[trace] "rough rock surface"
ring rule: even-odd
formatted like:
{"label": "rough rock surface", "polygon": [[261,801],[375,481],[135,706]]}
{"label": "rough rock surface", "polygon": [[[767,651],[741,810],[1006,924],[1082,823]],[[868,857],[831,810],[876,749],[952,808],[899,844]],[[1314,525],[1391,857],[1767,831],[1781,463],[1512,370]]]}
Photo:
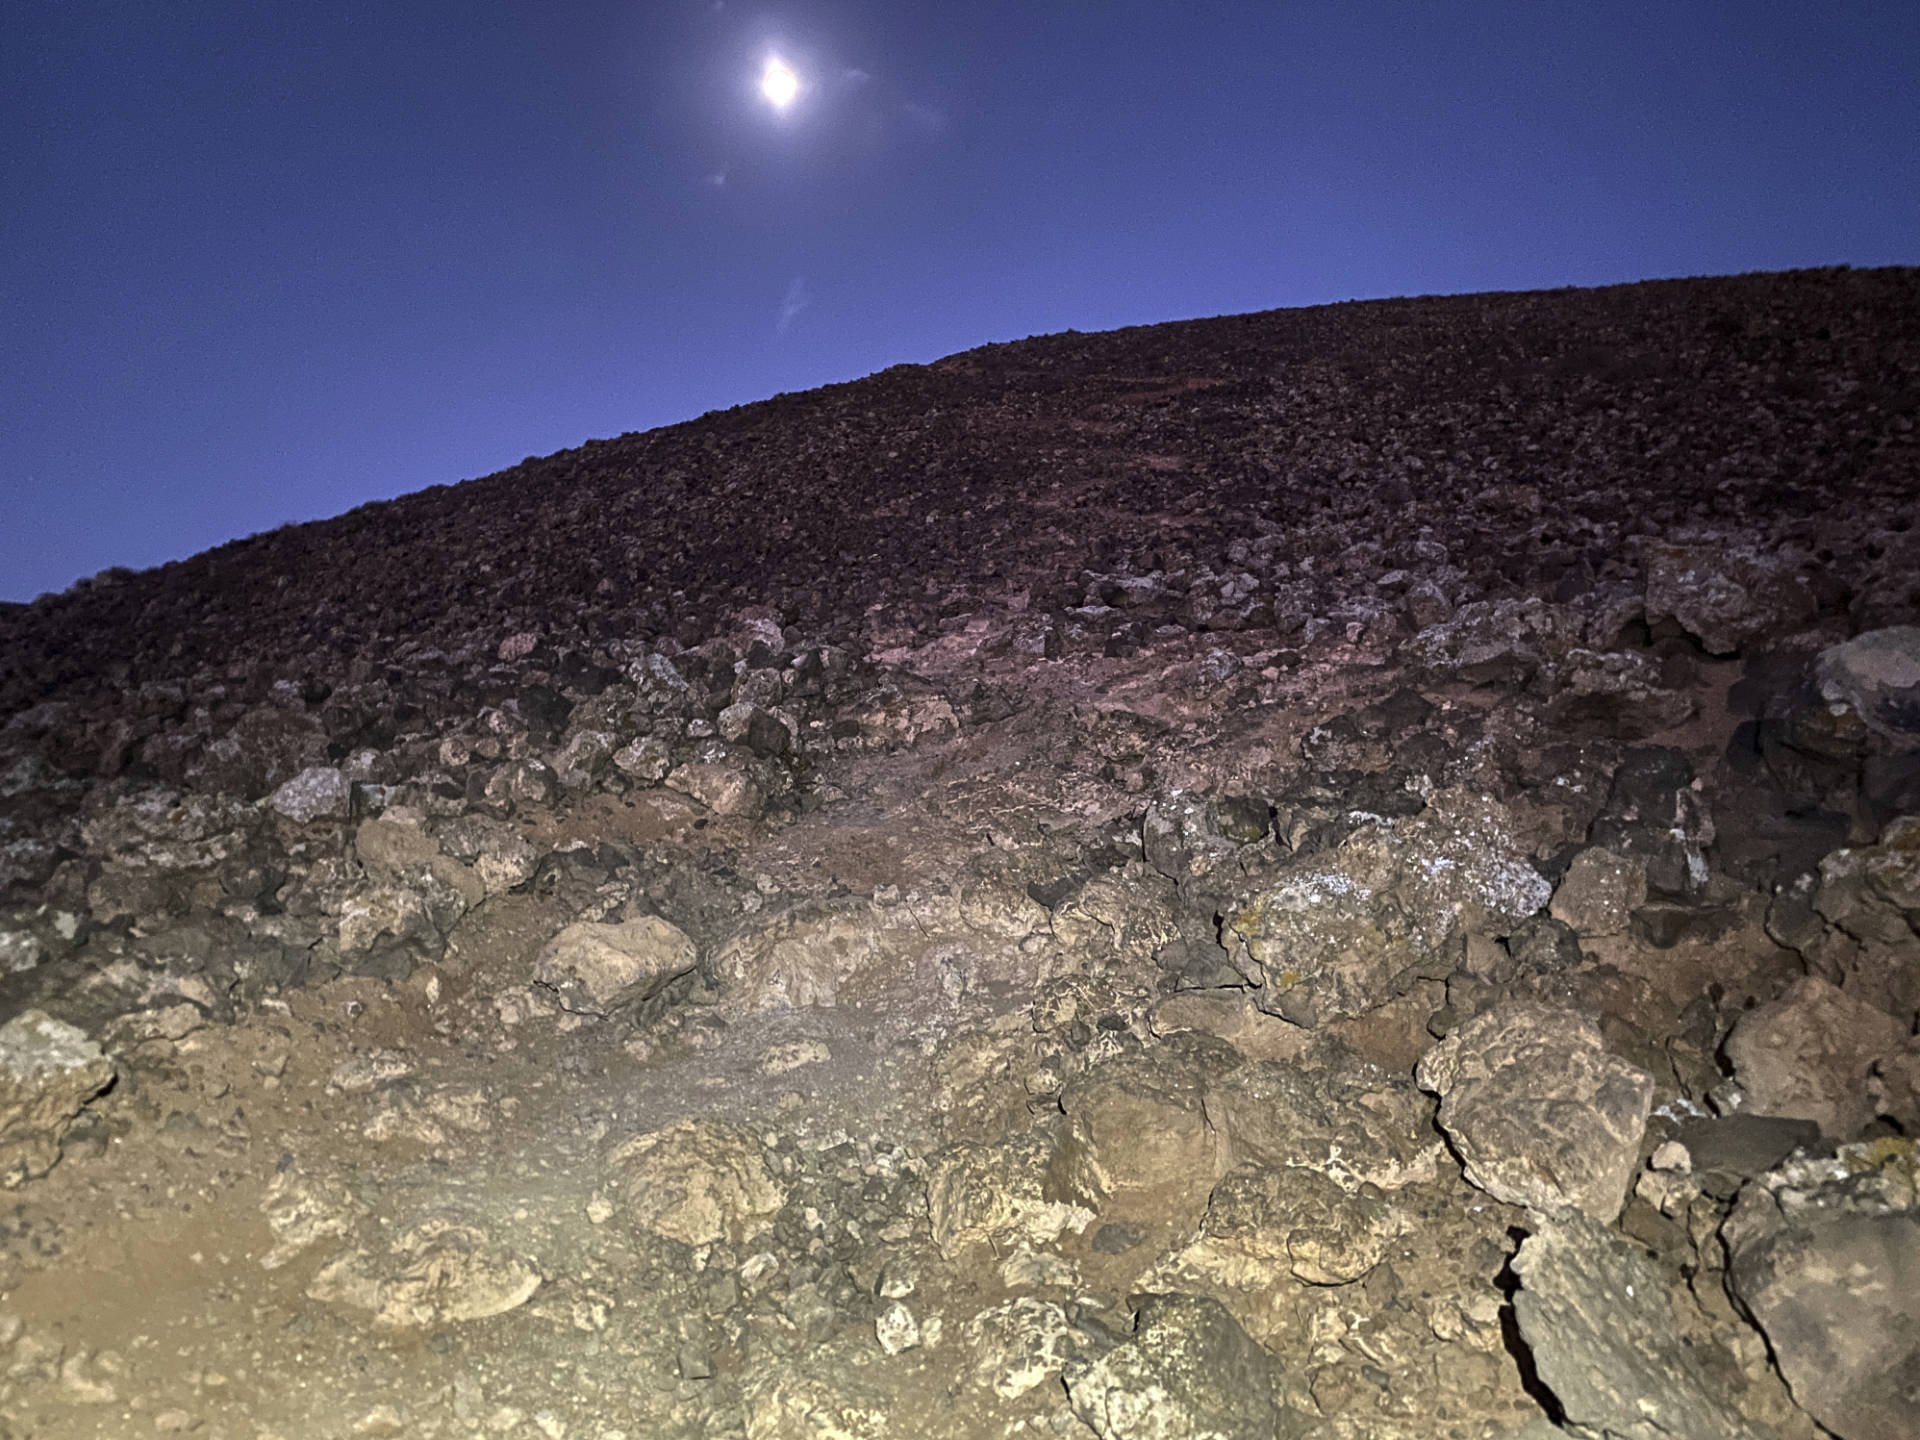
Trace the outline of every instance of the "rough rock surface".
{"label": "rough rock surface", "polygon": [[115,1076],[114,1064],[84,1032],[38,1011],[28,1010],[0,1026],[0,1184],[10,1188],[49,1171],[59,1158],[61,1142],[75,1117]]}
{"label": "rough rock surface", "polygon": [[561,931],[542,949],[533,969],[534,980],[555,992],[566,1010],[605,1016],[623,1006],[644,1002],[672,981],[690,972],[697,961],[697,947],[681,930],[656,916],[640,916],[617,924],[577,922]]}
{"label": "rough rock surface", "polygon": [[1834,1158],[1796,1157],[1744,1189],[1724,1229],[1730,1256],[1730,1285],[1739,1301],[1763,1329],[1796,1398],[1825,1427],[1849,1440],[1893,1440],[1911,1434],[1920,1394],[1920,1201],[1913,1141],[1884,1141],[1843,1147]]}
{"label": "rough rock surface", "polygon": [[1522,1243],[1511,1267],[1521,1283],[1513,1301],[1518,1325],[1541,1381],[1579,1432],[1627,1440],[1655,1440],[1674,1435],[1700,1440],[1750,1440],[1759,1433],[1731,1406],[1717,1398],[1711,1376],[1674,1324],[1669,1278],[1630,1242],[1579,1212],[1566,1212],[1537,1221],[1539,1228]]}
{"label": "rough rock surface", "polygon": [[1302,1432],[1297,1418],[1283,1411],[1284,1392],[1274,1357],[1253,1342],[1218,1301],[1187,1295],[1157,1295],[1142,1299],[1133,1333],[1122,1343],[1068,1377],[1067,1388],[1076,1414],[1103,1440],[1285,1440]]}
{"label": "rough rock surface", "polygon": [[1836,1141],[1852,1138],[1874,1118],[1878,1106],[1869,1075],[1885,1060],[1901,1056],[1907,1049],[1907,1031],[1898,1020],[1811,974],[1798,979],[1776,999],[1744,1014],[1727,1037],[1725,1049],[1748,1106],[1758,1113],[1809,1120]]}
{"label": "rough rock surface", "polygon": [[0,610],[0,1034],[50,1018],[98,1044],[0,1103],[0,1145],[21,1156],[18,1096],[37,1106],[0,1222],[0,1435],[725,1440],[1296,1435],[1351,1440],[1844,1434],[1911,1409],[1907,1144],[1920,1119],[1920,772],[1905,669],[1920,616],[1920,271],[1877,269],[1366,303],[1005,344],[612,440]]}
{"label": "rough rock surface", "polygon": [[1578,1013],[1533,1002],[1511,1001],[1478,1016],[1423,1057],[1417,1073],[1422,1086],[1442,1096],[1438,1121],[1459,1153],[1468,1179],[1502,1200],[1544,1211],[1573,1207],[1604,1223],[1617,1218],[1633,1178],[1654,1089],[1651,1076],[1605,1051],[1599,1025]]}

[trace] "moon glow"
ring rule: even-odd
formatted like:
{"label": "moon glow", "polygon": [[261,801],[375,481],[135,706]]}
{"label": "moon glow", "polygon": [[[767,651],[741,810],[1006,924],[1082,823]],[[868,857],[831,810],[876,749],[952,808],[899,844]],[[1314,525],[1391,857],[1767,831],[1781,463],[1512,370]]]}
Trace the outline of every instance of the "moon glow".
{"label": "moon glow", "polygon": [[767,61],[760,82],[761,93],[771,105],[780,110],[788,108],[797,98],[800,88],[799,76],[781,58],[773,57]]}

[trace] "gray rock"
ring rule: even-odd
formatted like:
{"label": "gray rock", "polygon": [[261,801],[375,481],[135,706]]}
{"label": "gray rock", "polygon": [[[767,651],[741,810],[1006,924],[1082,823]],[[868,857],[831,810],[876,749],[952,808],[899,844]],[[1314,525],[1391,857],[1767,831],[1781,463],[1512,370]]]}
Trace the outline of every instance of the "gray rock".
{"label": "gray rock", "polygon": [[1456,788],[1435,793],[1426,810],[1410,819],[1369,821],[1333,851],[1292,862],[1271,883],[1226,916],[1225,939],[1243,946],[1264,982],[1255,997],[1262,1009],[1307,1027],[1376,1009],[1422,977],[1442,978],[1453,969],[1457,944],[1468,933],[1504,935],[1548,902],[1552,887],[1523,859],[1502,806]]}
{"label": "gray rock", "polygon": [[657,783],[665,778],[672,767],[671,750],[666,742],[656,737],[648,736],[630,743],[614,753],[611,761],[623,774],[648,783]]}
{"label": "gray rock", "polygon": [[1584,936],[1616,936],[1627,931],[1632,912],[1647,900],[1646,860],[1594,847],[1576,854],[1552,899],[1550,914]]}
{"label": "gray rock", "polygon": [[1521,1245],[1511,1267],[1522,1283],[1513,1300],[1515,1314],[1539,1378],[1559,1402],[1574,1433],[1623,1440],[1755,1440],[1763,1433],[1717,1396],[1696,1355],[1675,1330],[1668,1277],[1649,1256],[1602,1223],[1573,1210],[1540,1219],[1538,1230]]}
{"label": "gray rock", "polygon": [[672,980],[692,970],[698,959],[695,943],[681,930],[657,916],[642,916],[617,924],[577,922],[564,928],[543,947],[535,964],[534,979],[555,991],[564,1008],[581,1014],[607,1015],[624,1006],[645,1002]]}
{"label": "gray rock", "polygon": [[1827,1429],[1846,1440],[1911,1440],[1920,1411],[1920,1208],[1916,1208],[1916,1152],[1913,1140],[1883,1141],[1843,1147],[1834,1158],[1796,1158],[1745,1189],[1721,1230],[1730,1258],[1729,1286],[1764,1334],[1795,1400]]}
{"label": "gray rock", "polygon": [[1416,1072],[1421,1086],[1442,1096],[1438,1119],[1462,1160],[1468,1180],[1502,1200],[1547,1212],[1570,1206],[1607,1223],[1619,1215],[1634,1174],[1653,1092],[1652,1077],[1605,1051],[1598,1024],[1575,1012],[1534,1002],[1510,1000],[1469,1021],[1423,1057]]}
{"label": "gray rock", "polygon": [[47,1172],[59,1160],[61,1140],[86,1103],[110,1084],[115,1074],[114,1063],[80,1030],[37,1010],[27,1010],[0,1027],[0,1186],[11,1188]]}
{"label": "gray rock", "polygon": [[1818,607],[1808,586],[1781,561],[1748,548],[1718,544],[1660,544],[1649,548],[1645,606],[1649,623],[1672,617],[1712,655],[1733,654],[1747,643],[1812,618]]}
{"label": "gray rock", "polygon": [[751,818],[758,815],[765,801],[759,786],[746,772],[720,764],[701,762],[677,766],[667,777],[668,786],[690,796],[719,816]]}
{"label": "gray rock", "polygon": [[1831,704],[1849,707],[1869,729],[1903,749],[1920,749],[1920,627],[1906,625],[1870,631],[1821,652],[1816,662],[1816,679],[1823,698]]}
{"label": "gray rock", "polygon": [[277,813],[300,824],[324,820],[345,819],[351,810],[352,785],[342,771],[333,767],[312,767],[302,771],[278,787],[268,802]]}
{"label": "gray rock", "polygon": [[1445,619],[1420,631],[1405,647],[1410,658],[1438,674],[1478,684],[1520,683],[1581,644],[1586,624],[1577,612],[1533,597],[1470,602]]}
{"label": "gray rock", "polygon": [[1724,1045],[1750,1109],[1760,1113],[1816,1122],[1831,1139],[1850,1139],[1875,1116],[1876,1106],[1867,1079],[1878,1062],[1906,1050],[1906,1030],[1897,1020],[1814,975],[1795,981],[1778,999],[1742,1014]]}
{"label": "gray rock", "polygon": [[468,815],[440,827],[437,838],[443,851],[452,858],[470,863],[489,896],[507,892],[531,879],[537,867],[538,853],[532,844],[509,825],[478,815]]}
{"label": "gray rock", "polygon": [[1218,1300],[1188,1295],[1141,1296],[1135,1331],[1127,1341],[1089,1364],[1068,1367],[1067,1390],[1075,1414],[1103,1440],[1278,1440],[1301,1433],[1301,1417],[1283,1407],[1281,1362],[1254,1342]]}

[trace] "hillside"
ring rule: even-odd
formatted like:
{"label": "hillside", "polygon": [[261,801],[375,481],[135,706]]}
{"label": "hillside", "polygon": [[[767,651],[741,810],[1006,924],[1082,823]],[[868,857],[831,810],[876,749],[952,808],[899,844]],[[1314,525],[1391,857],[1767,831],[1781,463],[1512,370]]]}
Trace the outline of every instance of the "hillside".
{"label": "hillside", "polygon": [[1920,1347],[1920,270],[1838,270],[1337,305],[1001,344],[570,451],[0,610],[0,1301],[0,1440],[122,1435],[688,1437],[1194,1437],[1346,1440],[1906,1436]]}

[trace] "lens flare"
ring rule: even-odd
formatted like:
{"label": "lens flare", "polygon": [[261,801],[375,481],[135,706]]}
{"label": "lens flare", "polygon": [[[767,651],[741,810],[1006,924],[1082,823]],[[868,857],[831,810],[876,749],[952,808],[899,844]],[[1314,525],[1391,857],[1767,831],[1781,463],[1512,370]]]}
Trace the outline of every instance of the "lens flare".
{"label": "lens flare", "polygon": [[761,80],[761,90],[766,100],[777,109],[786,109],[796,100],[800,89],[800,77],[782,60],[775,56],[767,61]]}

